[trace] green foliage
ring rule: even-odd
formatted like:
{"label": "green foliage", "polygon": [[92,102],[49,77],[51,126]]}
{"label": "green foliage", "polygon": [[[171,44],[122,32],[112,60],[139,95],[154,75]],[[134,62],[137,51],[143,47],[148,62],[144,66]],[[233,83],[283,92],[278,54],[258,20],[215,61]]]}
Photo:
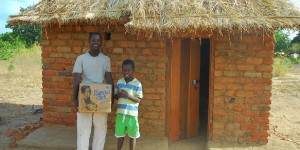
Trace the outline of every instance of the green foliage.
{"label": "green foliage", "polygon": [[3,34],[0,34],[0,41],[2,41],[10,43],[13,47],[14,48],[21,48],[25,46],[23,41],[18,38],[20,37],[16,36],[15,35],[13,32],[7,32]]}
{"label": "green foliage", "polygon": [[10,32],[6,32],[8,33],[0,34],[0,60],[7,60],[9,59],[16,53],[21,49],[25,47],[25,45],[18,37],[14,37],[12,33]]}
{"label": "green foliage", "polygon": [[294,38],[291,42],[291,44],[295,44],[296,43],[300,44],[300,31],[299,29],[297,36],[295,37]]}
{"label": "green foliage", "polygon": [[36,43],[35,43],[30,47],[26,48],[24,47],[20,49],[19,49],[18,53],[23,54],[23,53],[30,54],[36,54],[41,52],[41,49],[40,44]]}
{"label": "green foliage", "polygon": [[[6,27],[11,28],[13,32],[9,32],[2,34],[0,34],[0,60],[7,60],[14,56],[16,53],[29,50],[33,47],[37,45],[35,44],[40,42],[41,34],[41,27],[38,25],[22,25],[12,26],[9,24],[7,24]],[[32,7],[33,6],[30,6],[26,8],[21,8],[20,11],[22,12],[26,11]],[[26,46],[29,49],[25,49]]]}
{"label": "green foliage", "polygon": [[0,60],[7,60],[11,58],[15,52],[15,50],[11,47],[13,47],[9,42],[3,41],[0,40]]}
{"label": "green foliage", "polygon": [[299,43],[295,43],[291,44],[290,49],[291,54],[292,53],[296,53],[300,54],[300,41]]}
{"label": "green foliage", "polygon": [[[27,25],[19,25],[13,26],[9,24],[7,24],[6,27],[12,29],[12,35],[14,38],[18,38],[26,44],[26,47],[30,47],[31,46],[35,43],[40,43],[41,35],[41,26],[39,25],[35,25],[31,24]],[[21,7],[20,12],[28,11],[26,10],[32,9],[30,8],[34,6],[30,6],[26,8],[22,8]]]}
{"label": "green foliage", "polygon": [[289,60],[290,60],[292,64],[299,64],[300,62],[300,58],[297,59],[295,58],[290,57]]}
{"label": "green foliage", "polygon": [[11,28],[13,32],[14,37],[17,37],[26,44],[26,47],[30,47],[32,45],[37,42],[39,43],[40,42],[41,34],[41,30],[40,26],[36,25],[17,25],[15,26],[7,25],[7,27]]}
{"label": "green foliage", "polygon": [[3,41],[8,42],[12,44],[16,43],[15,42],[15,38],[17,38],[11,33],[13,32],[7,32],[3,34],[0,34],[0,40]]}
{"label": "green foliage", "polygon": [[274,58],[273,69],[273,75],[274,77],[279,76],[283,76],[290,71],[293,65],[291,60],[287,58]]}
{"label": "green foliage", "polygon": [[289,51],[290,40],[288,36],[290,36],[286,33],[285,33],[281,30],[277,30],[275,33],[275,52],[283,52],[288,53]]}
{"label": "green foliage", "polygon": [[297,36],[295,37],[294,38],[291,42],[291,44],[290,49],[291,53],[296,53],[300,54],[300,31],[299,29]]}

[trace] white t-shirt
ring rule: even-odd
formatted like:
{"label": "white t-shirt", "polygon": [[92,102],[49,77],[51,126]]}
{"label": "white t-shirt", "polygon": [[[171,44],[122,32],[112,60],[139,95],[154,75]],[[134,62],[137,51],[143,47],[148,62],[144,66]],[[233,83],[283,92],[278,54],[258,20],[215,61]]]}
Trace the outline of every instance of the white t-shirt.
{"label": "white t-shirt", "polygon": [[77,57],[73,70],[73,73],[82,73],[82,77],[83,79],[82,83],[103,83],[105,72],[111,72],[111,65],[109,57],[100,53],[99,54],[99,55],[95,57],[91,56],[87,51],[86,53],[81,55]]}

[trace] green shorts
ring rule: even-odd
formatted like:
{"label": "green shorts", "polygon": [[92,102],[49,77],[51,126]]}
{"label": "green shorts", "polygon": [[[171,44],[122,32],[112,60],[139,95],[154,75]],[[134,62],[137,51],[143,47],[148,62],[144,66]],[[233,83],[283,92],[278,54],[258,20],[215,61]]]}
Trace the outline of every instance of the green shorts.
{"label": "green shorts", "polygon": [[117,138],[122,137],[124,137],[126,134],[127,133],[129,137],[134,138],[139,138],[140,136],[139,129],[138,118],[137,116],[133,116],[127,115],[117,114],[116,119],[115,131],[115,135]]}

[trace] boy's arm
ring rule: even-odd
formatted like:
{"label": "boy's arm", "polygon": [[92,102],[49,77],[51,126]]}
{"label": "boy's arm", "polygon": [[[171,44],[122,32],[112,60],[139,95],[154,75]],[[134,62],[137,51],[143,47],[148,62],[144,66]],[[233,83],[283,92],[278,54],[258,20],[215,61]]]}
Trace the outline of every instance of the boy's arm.
{"label": "boy's arm", "polygon": [[122,93],[120,97],[123,97],[128,98],[128,99],[138,103],[142,100],[141,99],[132,95],[128,94],[125,90],[122,90],[121,93]]}
{"label": "boy's arm", "polygon": [[131,95],[128,94],[128,99],[129,99],[135,102],[140,103],[141,99],[137,97],[135,97]]}
{"label": "boy's arm", "polygon": [[119,98],[119,94],[118,93],[114,95],[114,97],[117,101]]}
{"label": "boy's arm", "polygon": [[78,98],[79,86],[81,75],[81,73],[74,73],[73,78],[74,78],[73,87],[73,100],[75,105],[76,111],[78,108]]}

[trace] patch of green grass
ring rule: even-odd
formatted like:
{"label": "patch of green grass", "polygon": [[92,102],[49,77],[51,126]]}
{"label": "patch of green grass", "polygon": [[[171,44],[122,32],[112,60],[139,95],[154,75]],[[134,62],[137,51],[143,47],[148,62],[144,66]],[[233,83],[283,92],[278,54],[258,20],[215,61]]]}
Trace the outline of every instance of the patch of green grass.
{"label": "patch of green grass", "polygon": [[31,70],[40,69],[42,67],[41,56],[41,47],[37,45],[35,45],[29,48],[25,48],[20,50],[18,54],[13,57],[12,59],[15,63],[17,68],[21,68],[25,71],[26,70]]}
{"label": "patch of green grass", "polygon": [[24,49],[25,47],[25,45],[21,42],[17,40],[16,39],[15,43],[11,43],[6,41],[2,41],[0,38],[0,60],[8,60],[10,59],[20,51],[20,49]]}
{"label": "patch of green grass", "polygon": [[15,65],[14,62],[11,61],[8,66],[7,68],[9,72],[10,71],[11,71],[15,69]]}
{"label": "patch of green grass", "polygon": [[300,64],[300,58],[296,59],[298,58],[291,58],[293,57],[289,58],[292,63],[295,64]]}
{"label": "patch of green grass", "polygon": [[293,65],[293,64],[291,60],[287,58],[274,58],[273,69],[273,76],[275,77],[280,76],[284,76],[286,74],[292,69]]}
{"label": "patch of green grass", "polygon": [[38,45],[36,44],[29,48],[25,48],[25,47],[19,49],[11,58],[7,60],[3,60],[3,65],[4,63],[7,70],[8,71],[12,73],[21,72],[24,74],[29,75],[36,73],[33,71],[41,71],[42,66],[41,55],[41,47]]}
{"label": "patch of green grass", "polygon": [[18,53],[21,54],[39,54],[41,52],[41,48],[39,44],[37,43],[33,44],[32,46],[28,48],[23,47],[18,50]]}

